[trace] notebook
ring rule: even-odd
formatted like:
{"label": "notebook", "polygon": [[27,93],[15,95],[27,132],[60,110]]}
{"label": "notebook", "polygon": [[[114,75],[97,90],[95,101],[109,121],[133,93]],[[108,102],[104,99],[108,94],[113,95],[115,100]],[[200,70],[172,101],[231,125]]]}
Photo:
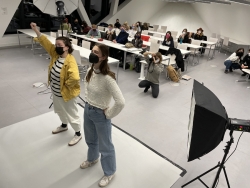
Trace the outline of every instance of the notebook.
{"label": "notebook", "polygon": [[187,81],[191,79],[191,77],[187,75],[183,75],[182,78],[182,79]]}

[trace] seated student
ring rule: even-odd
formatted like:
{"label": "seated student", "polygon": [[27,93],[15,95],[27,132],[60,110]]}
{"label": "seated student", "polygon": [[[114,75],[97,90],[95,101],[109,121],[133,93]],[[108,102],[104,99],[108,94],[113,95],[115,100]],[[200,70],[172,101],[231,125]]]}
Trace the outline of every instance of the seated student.
{"label": "seated student", "polygon": [[[194,39],[197,40],[205,40],[206,42],[207,38],[203,33],[203,29],[202,28],[198,28],[200,29],[197,29],[197,33],[194,35]],[[205,49],[203,48],[198,51],[201,51],[201,54],[205,53]],[[201,46],[205,47],[206,45],[207,44],[202,44],[201,42]]]}
{"label": "seated student", "polygon": [[136,48],[142,48],[142,46],[143,42],[141,38],[141,34],[142,33],[138,32],[134,35],[134,39],[132,41],[133,46]]}
{"label": "seated student", "polygon": [[178,41],[178,42],[183,43],[190,43],[189,36],[189,34],[186,28],[184,30],[183,28],[182,34],[179,36]]}
{"label": "seated student", "polygon": [[136,24],[137,30],[139,32],[143,31],[141,29],[141,22],[138,21]]}
{"label": "seated student", "polygon": [[63,30],[67,30],[67,32],[72,32],[71,25],[72,24],[68,23],[68,19],[66,17],[63,21],[63,23],[64,24],[60,25],[60,31],[62,29]]}
{"label": "seated student", "polygon": [[[154,53],[148,52],[146,52],[143,54],[148,64],[148,68],[147,72],[146,79],[140,82],[139,85],[140,88],[145,88],[144,90],[145,94],[151,86],[152,92],[152,94],[153,98],[157,98],[159,94],[159,78],[160,74],[163,70],[163,67],[161,63],[162,61],[162,56],[160,52]],[[153,55],[152,56],[152,58],[149,58],[149,54]]]}
{"label": "seated student", "polygon": [[125,44],[124,45],[128,42],[128,36],[129,36],[128,32],[129,28],[127,25],[122,25],[120,28],[121,31],[118,36],[117,36],[115,40],[112,41],[115,43]]}
{"label": "seated student", "polygon": [[83,21],[81,26],[82,28],[83,35],[84,34],[88,34],[88,33],[91,29],[91,27],[89,27],[86,21]]}
{"label": "seated student", "polygon": [[74,33],[80,32],[81,31],[81,27],[78,22],[78,19],[75,19],[73,23],[71,24],[72,30]]}
{"label": "seated student", "polygon": [[120,29],[121,25],[119,22],[119,19],[116,19],[116,24],[115,22],[114,27]]}
{"label": "seated student", "polygon": [[[246,55],[245,56],[242,61],[241,68],[242,69],[250,69],[250,50],[249,48],[249,53]],[[246,76],[248,74],[244,72],[243,72],[242,76]]]}
{"label": "seated student", "polygon": [[134,37],[137,32],[137,28],[135,24],[133,24],[132,27],[133,28],[129,30],[129,37],[134,38]]}
{"label": "seated student", "polygon": [[109,24],[108,27],[108,29],[105,34],[106,34],[105,37],[106,40],[112,41],[116,39],[116,33],[114,29],[112,24]]}
{"label": "seated student", "polygon": [[144,22],[141,28],[141,30],[148,30],[148,24],[145,22]]}
{"label": "seated student", "polygon": [[[164,37],[164,41],[162,43],[163,46],[167,46],[171,48],[174,48],[174,43],[172,35],[171,37],[171,33],[169,30]],[[159,52],[164,55],[166,54],[166,50],[160,49],[159,48]]]}
{"label": "seated student", "polygon": [[91,31],[90,29],[87,35],[86,36],[86,37],[95,38],[101,38],[101,35],[99,30],[97,29],[97,25],[93,24],[92,27]]}
{"label": "seated student", "polygon": [[233,69],[240,69],[240,67],[241,67],[239,63],[244,53],[244,48],[239,48],[237,51],[232,54],[231,55],[231,56],[226,59],[224,63],[225,67],[226,66],[225,71],[226,75],[229,71],[232,72],[233,72]]}

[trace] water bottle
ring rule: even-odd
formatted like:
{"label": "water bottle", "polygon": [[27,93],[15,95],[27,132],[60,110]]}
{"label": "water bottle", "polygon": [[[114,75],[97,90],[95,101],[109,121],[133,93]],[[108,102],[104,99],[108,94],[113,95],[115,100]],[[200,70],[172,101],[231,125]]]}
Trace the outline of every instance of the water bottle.
{"label": "water bottle", "polygon": [[182,36],[180,39],[180,44],[182,44]]}

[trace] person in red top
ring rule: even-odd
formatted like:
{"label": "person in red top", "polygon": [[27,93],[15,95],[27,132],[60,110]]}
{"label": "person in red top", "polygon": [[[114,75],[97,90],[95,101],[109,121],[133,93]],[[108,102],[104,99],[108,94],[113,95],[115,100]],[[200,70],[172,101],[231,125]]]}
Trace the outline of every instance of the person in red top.
{"label": "person in red top", "polygon": [[91,27],[89,27],[86,21],[83,21],[81,26],[82,28],[83,35],[84,34],[88,34],[89,30],[91,30]]}

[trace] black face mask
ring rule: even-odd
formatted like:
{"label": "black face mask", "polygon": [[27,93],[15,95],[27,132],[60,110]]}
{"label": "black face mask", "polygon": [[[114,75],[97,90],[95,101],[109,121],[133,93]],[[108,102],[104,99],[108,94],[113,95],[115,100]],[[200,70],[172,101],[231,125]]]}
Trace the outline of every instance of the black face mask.
{"label": "black face mask", "polygon": [[96,29],[93,29],[93,31],[96,31]]}
{"label": "black face mask", "polygon": [[243,56],[243,52],[239,52],[238,51],[237,56]]}
{"label": "black face mask", "polygon": [[99,57],[95,54],[91,52],[89,56],[89,62],[95,64],[99,62]]}
{"label": "black face mask", "polygon": [[58,55],[62,55],[64,53],[63,48],[64,47],[56,47],[55,49]]}

